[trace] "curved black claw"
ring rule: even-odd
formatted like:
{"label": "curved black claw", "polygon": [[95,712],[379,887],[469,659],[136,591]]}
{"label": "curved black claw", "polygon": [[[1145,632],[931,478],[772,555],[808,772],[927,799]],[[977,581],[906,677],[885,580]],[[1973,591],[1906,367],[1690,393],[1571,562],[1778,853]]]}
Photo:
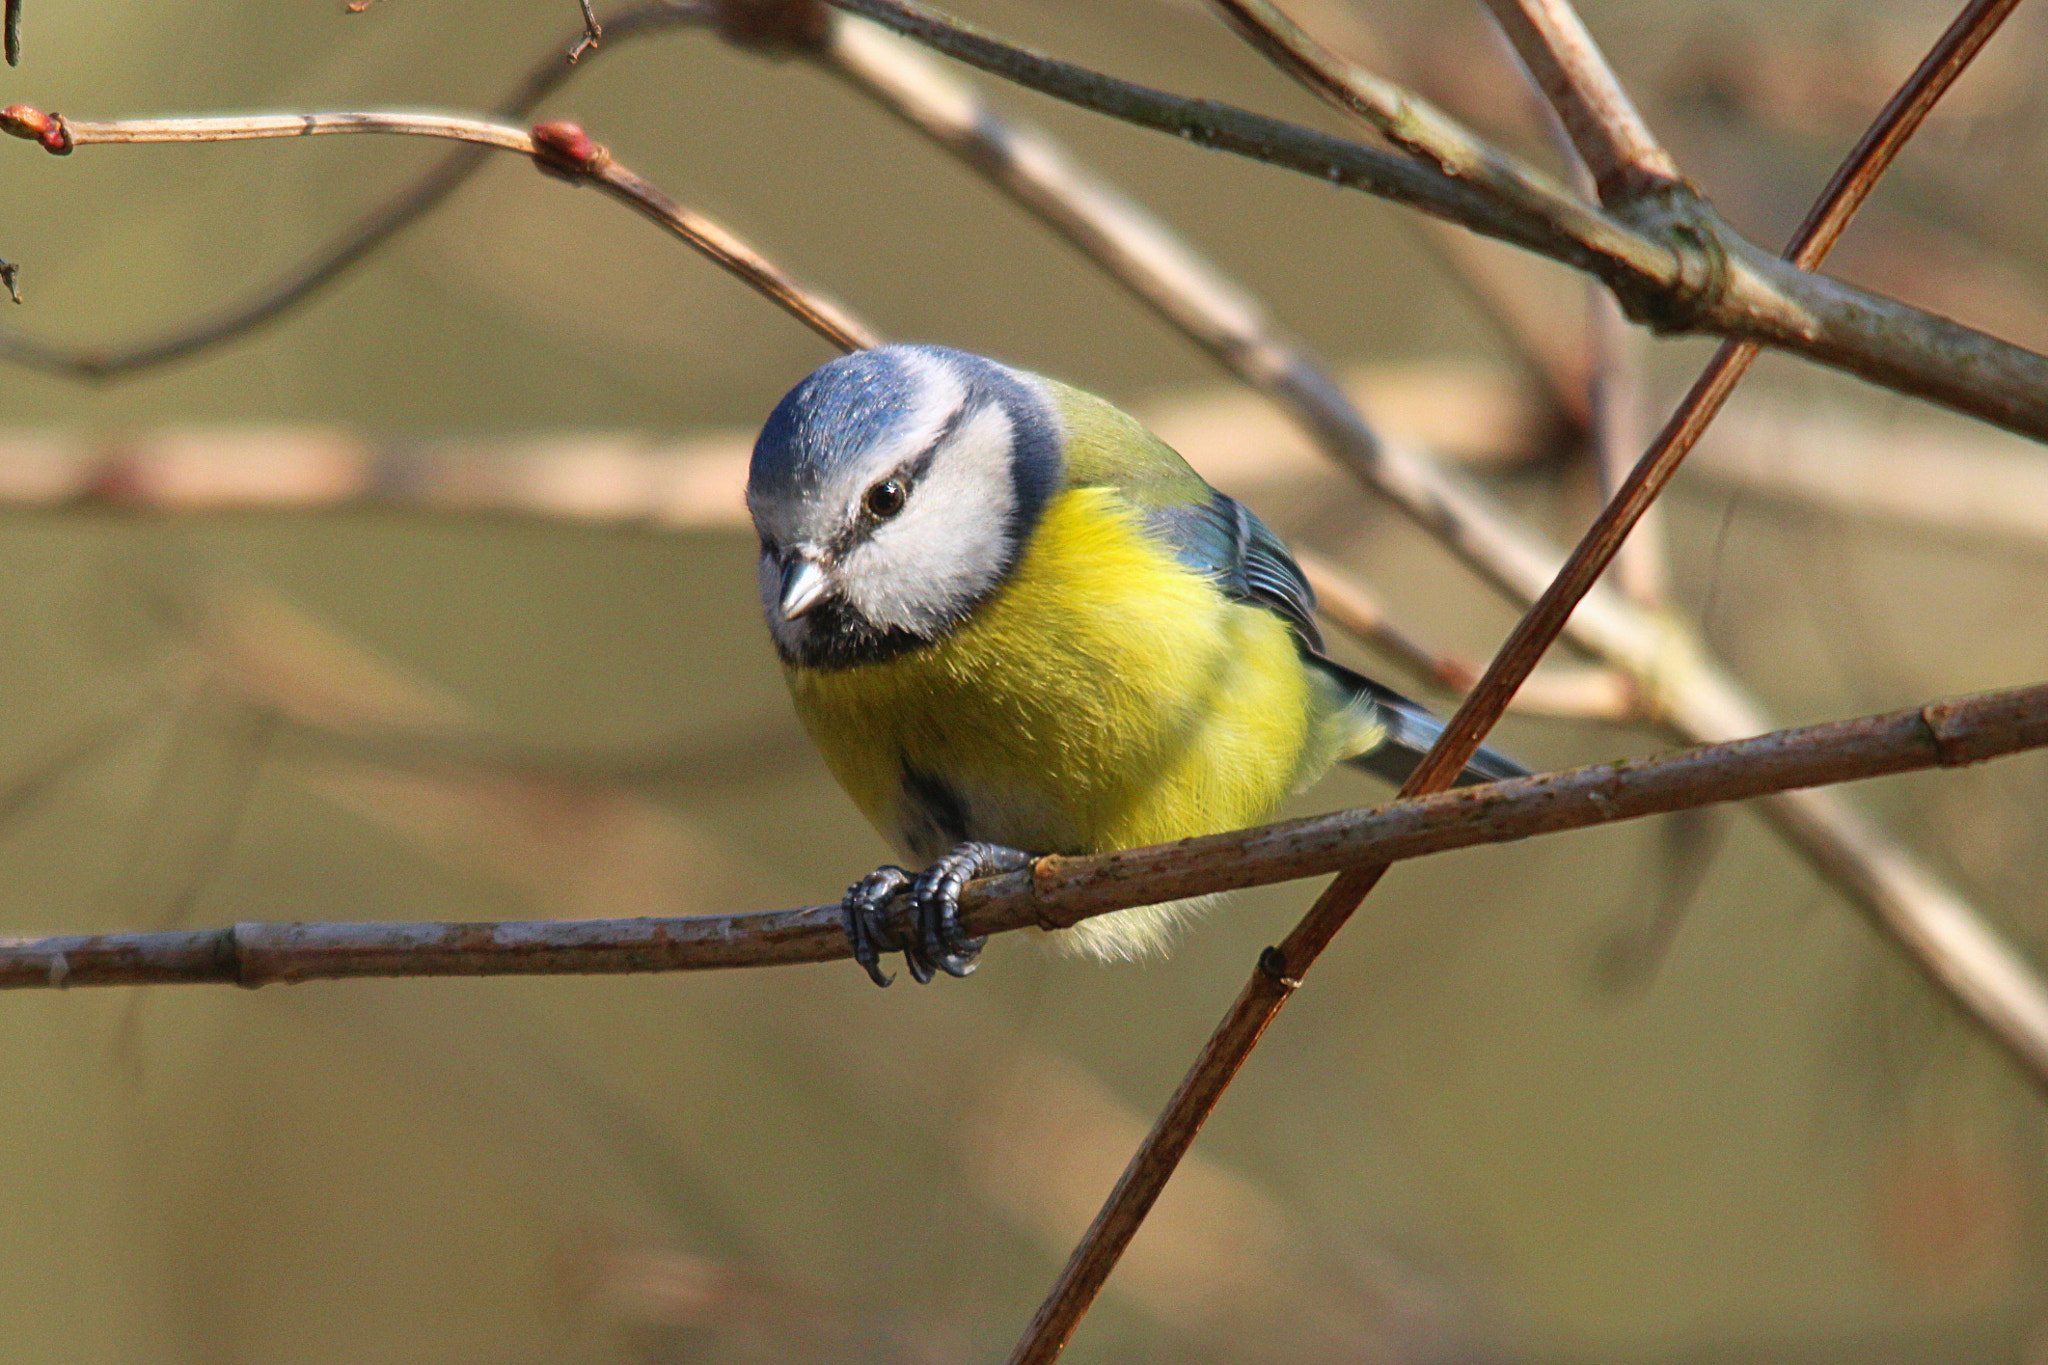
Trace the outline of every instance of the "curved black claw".
{"label": "curved black claw", "polygon": [[986,939],[965,937],[960,927],[958,902],[961,890],[970,881],[988,874],[1017,871],[1033,862],[1031,854],[996,844],[970,841],[957,846],[920,873],[911,892],[918,931],[920,954],[906,953],[906,960],[921,954],[929,968],[933,965],[955,977],[965,977],[975,969],[977,957]]}
{"label": "curved black claw", "polygon": [[916,952],[902,943],[888,923],[887,910],[894,896],[914,884],[911,875],[903,868],[891,865],[878,868],[850,887],[840,902],[844,924],[853,956],[877,986],[887,987],[894,979],[881,971],[879,961],[881,952],[905,950],[908,969],[921,984],[930,980],[933,970]]}

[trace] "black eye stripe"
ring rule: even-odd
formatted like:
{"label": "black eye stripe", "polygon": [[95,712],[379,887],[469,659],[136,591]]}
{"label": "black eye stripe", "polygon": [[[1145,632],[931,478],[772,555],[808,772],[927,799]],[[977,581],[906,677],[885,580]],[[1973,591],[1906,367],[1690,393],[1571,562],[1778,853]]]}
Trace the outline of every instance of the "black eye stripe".
{"label": "black eye stripe", "polygon": [[919,453],[901,467],[895,476],[908,491],[928,471],[936,456],[937,450],[951,439],[969,413],[969,404],[964,402],[952,412],[932,439]]}
{"label": "black eye stripe", "polygon": [[906,502],[918,482],[931,467],[939,450],[954,436],[964,421],[981,410],[971,399],[966,400],[949,415],[929,442],[913,456],[898,465],[895,471],[870,484],[862,492],[853,521],[832,539],[830,549],[837,554],[845,554],[872,530],[876,519],[867,498],[879,485],[893,480],[902,487]]}

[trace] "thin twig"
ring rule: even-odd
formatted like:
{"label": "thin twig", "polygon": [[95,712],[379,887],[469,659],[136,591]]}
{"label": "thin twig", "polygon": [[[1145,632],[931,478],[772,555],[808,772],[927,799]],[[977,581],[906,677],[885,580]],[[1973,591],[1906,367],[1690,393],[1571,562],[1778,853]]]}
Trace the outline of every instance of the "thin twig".
{"label": "thin twig", "polygon": [[106,144],[215,142],[325,135],[390,135],[440,138],[530,156],[544,170],[575,182],[593,184],[671,233],[775,303],[830,342],[850,351],[880,344],[875,333],[833,301],[805,287],[728,229],[682,206],[613,158],[573,123],[542,123],[531,131],[497,121],[425,111],[367,111],[105,121],[69,120],[18,104],[0,112],[0,131],[42,144],[54,153],[67,154],[79,147]]}
{"label": "thin twig", "polygon": [[[241,303],[157,337],[118,347],[73,348],[8,331],[0,331],[0,357],[55,374],[95,380],[121,377],[199,354],[242,336],[281,316],[362,261],[403,229],[429,213],[487,162],[489,149],[463,145],[344,232],[338,239]],[[636,38],[710,23],[712,7],[708,0],[659,0],[609,16],[603,21],[608,53]],[[563,62],[560,43],[555,43],[512,92],[490,112],[505,121],[522,120],[580,69]]]}
{"label": "thin twig", "polygon": [[19,66],[21,53],[20,27],[24,0],[5,0],[4,17],[4,51],[7,64],[11,67]]}
{"label": "thin twig", "polygon": [[[1012,1353],[1011,1365],[1042,1365],[1055,1360],[1221,1096],[1304,975],[1388,869],[1382,864],[1353,867],[1337,877],[1278,947],[1269,949],[1148,1134]],[[1517,625],[1482,678],[1400,790],[1403,798],[1441,790],[1451,784],[1549,644],[1564,630],[1577,604],[1591,591],[1624,537],[1675,470],[1689,443],[1666,438],[1653,446],[1588,531],[1550,585]],[[2048,1086],[2048,998],[2026,964],[1928,878],[1924,896],[1911,909],[1918,917],[1885,924],[2012,1054],[2036,1085]],[[2012,0],[1972,1],[1831,182],[1809,222],[1841,224],[1851,210],[1835,209],[1833,201],[1861,197],[1923,115],[2011,8]],[[1897,106],[1919,111],[1903,131],[1885,133]],[[1886,861],[1877,848],[1865,846],[1859,867]],[[1693,426],[1682,410],[1666,433]]]}
{"label": "thin twig", "polygon": [[1488,6],[1517,51],[1536,86],[1548,97],[1580,158],[1593,176],[1600,202],[1611,205],[1667,190],[1681,181],[1677,166],[1657,141],[1567,0],[1487,0]]}
{"label": "thin twig", "polygon": [[[961,896],[964,927],[978,936],[1034,927],[1060,928],[1131,906],[1314,876],[1366,862],[1384,863],[1749,798],[1790,788],[1968,764],[2048,746],[2048,682],[1633,760],[1608,763],[1106,855],[1041,858],[1032,869],[971,883]],[[723,916],[465,924],[431,923],[240,924],[217,930],[0,939],[0,988],[225,982],[248,986],[340,977],[603,973],[699,970],[835,961],[850,954],[837,905]]]}
{"label": "thin twig", "polygon": [[[1662,194],[1628,200],[1628,223],[1569,199],[1538,208],[1526,199],[1507,200],[1429,165],[1210,100],[1173,95],[1055,60],[980,33],[913,0],[829,0],[835,7],[873,19],[971,65],[1094,112],[1400,202],[1588,271],[1607,282],[1630,317],[1666,332],[1700,331],[1777,347],[2040,439],[2048,439],[2048,358],[1931,313],[1788,265],[1761,252],[1719,221],[1708,205],[1680,183]],[[1540,183],[1533,173],[1520,176],[1525,187]]]}
{"label": "thin twig", "polygon": [[605,29],[595,13],[590,0],[579,0],[583,29],[581,36],[567,53],[566,62],[571,65],[578,63],[584,56],[599,49],[605,36]]}

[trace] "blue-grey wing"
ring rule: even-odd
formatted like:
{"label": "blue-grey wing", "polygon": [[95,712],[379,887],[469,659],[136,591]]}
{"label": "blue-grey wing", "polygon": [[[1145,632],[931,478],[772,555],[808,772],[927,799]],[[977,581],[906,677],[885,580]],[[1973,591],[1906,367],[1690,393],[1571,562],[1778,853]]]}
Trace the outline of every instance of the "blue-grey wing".
{"label": "blue-grey wing", "polygon": [[1271,609],[1282,616],[1311,651],[1320,652],[1323,644],[1315,622],[1316,600],[1312,589],[1281,539],[1248,509],[1222,493],[1211,490],[1207,501],[1149,510],[1148,521],[1170,543],[1184,563],[1215,580],[1231,597]]}

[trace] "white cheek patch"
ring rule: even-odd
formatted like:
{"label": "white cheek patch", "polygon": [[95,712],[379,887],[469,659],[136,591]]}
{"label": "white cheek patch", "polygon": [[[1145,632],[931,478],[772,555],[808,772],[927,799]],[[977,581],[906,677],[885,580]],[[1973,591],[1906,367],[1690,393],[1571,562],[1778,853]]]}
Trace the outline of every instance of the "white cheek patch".
{"label": "white cheek patch", "polygon": [[1012,465],[1013,425],[1003,408],[990,404],[964,419],[915,484],[901,513],[881,526],[840,565],[841,586],[852,604],[873,622],[929,635],[952,621],[995,586],[1010,556],[1011,519],[1018,505]]}

